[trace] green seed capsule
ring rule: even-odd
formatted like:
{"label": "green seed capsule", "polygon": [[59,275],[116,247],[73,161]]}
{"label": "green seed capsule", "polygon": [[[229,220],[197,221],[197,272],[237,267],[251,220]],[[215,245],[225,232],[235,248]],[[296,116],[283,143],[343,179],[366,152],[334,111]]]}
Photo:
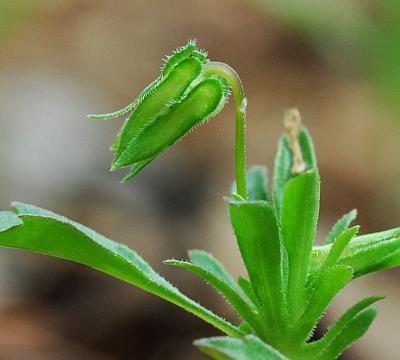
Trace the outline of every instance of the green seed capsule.
{"label": "green seed capsule", "polygon": [[[119,159],[125,152],[129,143],[145,129],[159,113],[166,109],[169,103],[177,100],[183,95],[185,91],[201,73],[202,67],[198,59],[190,57],[182,61],[174,67],[166,78],[160,82],[156,88],[143,100],[133,112],[124,126],[120,139],[113,164],[113,168],[117,168],[121,167]],[[124,165],[129,166],[130,164]]]}
{"label": "green seed capsule", "polygon": [[207,62],[207,55],[205,52],[197,50],[195,41],[189,41],[187,45],[179,48],[166,58],[164,66],[162,70],[162,76],[166,76],[170,73],[174,66],[178,64],[185,59],[189,57],[194,57],[198,59],[202,63]]}
{"label": "green seed capsule", "polygon": [[197,49],[195,42],[190,41],[187,45],[178,49],[167,58],[158,79],[145,88],[133,102],[121,110],[109,114],[89,115],[95,119],[104,119],[117,117],[131,111],[130,115],[122,127],[114,143],[111,147],[116,152],[111,170],[131,166],[131,172],[123,179],[124,183],[132,178],[161,153],[174,143],[190,132],[193,128],[219,112],[225,104],[229,93],[229,87],[227,82],[224,78],[210,74],[204,69],[209,63],[205,53]]}
{"label": "green seed capsule", "polygon": [[[165,59],[165,63],[162,69],[162,74],[154,81],[147,86],[138,96],[135,100],[128,105],[121,109],[111,113],[103,114],[96,114],[88,115],[89,118],[97,120],[106,120],[116,118],[134,110],[159,84],[171,71],[175,65],[187,58],[191,56],[198,59],[202,63],[207,62],[207,54],[204,52],[196,49],[196,43],[193,39],[187,43],[189,44],[179,48],[175,51],[169,56]],[[117,145],[113,145],[113,149]]]}
{"label": "green seed capsule", "polygon": [[221,105],[225,104],[227,93],[227,85],[222,79],[214,78],[203,80],[203,81],[196,85],[184,99],[168,108],[164,113],[159,115],[150,125],[129,143],[124,152],[118,159],[114,166],[119,167],[123,167],[152,158],[173,144],[187,134],[194,127],[200,124],[205,120],[214,115],[221,109]]}

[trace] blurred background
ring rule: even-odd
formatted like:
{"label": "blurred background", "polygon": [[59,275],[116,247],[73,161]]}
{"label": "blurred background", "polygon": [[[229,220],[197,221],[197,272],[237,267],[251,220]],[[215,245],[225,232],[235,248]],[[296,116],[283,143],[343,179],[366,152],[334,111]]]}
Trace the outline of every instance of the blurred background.
{"label": "blurred background", "polygon": [[[2,210],[13,200],[28,202],[59,212],[135,249],[159,271],[185,292],[232,321],[236,319],[215,293],[191,274],[162,265],[162,260],[173,257],[185,258],[187,249],[196,248],[214,252],[234,276],[244,272],[226,214],[226,207],[222,198],[229,190],[233,176],[233,111],[230,105],[215,119],[195,132],[145,169],[141,175],[127,185],[119,184],[124,173],[108,171],[113,154],[107,150],[123,120],[96,122],[86,119],[86,114],[116,110],[130,102],[144,86],[158,76],[162,57],[191,38],[197,38],[199,46],[208,50],[210,58],[228,63],[241,75],[248,98],[248,158],[250,164],[266,164],[271,170],[278,137],[282,130],[282,112],[287,107],[298,106],[315,142],[322,180],[321,218],[317,238],[323,239],[336,219],[354,207],[358,208],[362,232],[375,232],[400,225],[400,171],[399,150],[400,128],[400,3],[396,0],[190,0],[68,0],[0,0],[0,201]],[[0,360],[32,359],[93,359],[106,360],[129,359],[204,359],[190,343],[196,338],[219,334],[216,330],[165,302],[130,286],[81,266],[41,256],[1,249],[0,257]],[[350,304],[369,294],[387,294],[387,299],[378,305],[379,315],[368,334],[343,355],[343,359],[397,359],[400,293],[399,270],[391,270],[358,280],[340,295],[323,321],[324,327]]]}

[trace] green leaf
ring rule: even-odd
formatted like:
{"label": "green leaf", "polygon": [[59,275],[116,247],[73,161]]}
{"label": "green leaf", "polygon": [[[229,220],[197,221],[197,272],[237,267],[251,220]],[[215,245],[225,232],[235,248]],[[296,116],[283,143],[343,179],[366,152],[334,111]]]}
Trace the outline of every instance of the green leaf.
{"label": "green leaf", "polygon": [[355,226],[351,228],[344,231],[338,236],[332,246],[328,255],[325,260],[318,269],[315,270],[311,273],[309,275],[307,287],[308,287],[309,293],[313,291],[318,284],[328,271],[331,270],[334,265],[336,265],[341,255],[346,247],[359,230],[359,226]]}
{"label": "green leaf", "polygon": [[306,301],[306,280],[309,268],[310,257],[314,240],[319,210],[319,204],[320,188],[319,177],[315,170],[312,170],[302,174],[290,180],[287,184],[284,191],[282,213],[282,231],[283,239],[288,259],[288,301],[289,317],[294,321],[303,312]]}
{"label": "green leaf", "polygon": [[238,336],[242,333],[232,325],[203,307],[183,294],[151,268],[137,253],[122,245],[114,242],[86,227],[51,212],[29,205],[18,203],[13,203],[16,211],[23,224],[0,233],[0,246],[23,249],[72,261],[83,264],[127,282],[166,300],[194,314],[227,334],[234,336]]}
{"label": "green leaf", "polygon": [[354,209],[347,213],[340,218],[335,224],[329,234],[325,242],[327,244],[333,243],[335,241],[336,237],[340,235],[343,231],[349,228],[350,224],[354,221],[357,216],[357,211],[358,210]]}
{"label": "green leaf", "polygon": [[249,200],[262,200],[270,202],[270,198],[268,190],[268,172],[266,167],[262,166],[253,166],[248,170],[247,179],[247,188],[248,192]]}
{"label": "green leaf", "polygon": [[322,338],[318,340],[311,343],[307,344],[308,349],[306,350],[313,354],[313,358],[319,353],[323,352],[329,346],[340,336],[342,331],[346,329],[356,316],[369,307],[374,303],[383,299],[383,296],[372,296],[362,300],[354,305],[343,314],[328,330]]}
{"label": "green leaf", "polygon": [[[270,202],[270,196],[268,190],[268,172],[266,167],[258,165],[248,168],[247,177],[247,185],[248,199],[256,201],[259,200]],[[232,186],[231,193],[237,193],[236,185],[235,181]]]}
{"label": "green leaf", "polygon": [[204,251],[196,250],[192,250],[188,252],[191,263],[207,271],[217,277],[222,281],[226,283],[226,284],[237,292],[243,294],[240,289],[237,285],[234,280],[221,263],[211,254]]}
{"label": "green leaf", "polygon": [[7,211],[1,211],[0,214],[0,232],[2,232],[10,229],[23,223],[15,213]]}
{"label": "green leaf", "polygon": [[[355,237],[348,245],[340,257],[338,264],[348,265],[353,268],[355,277],[361,276],[371,272],[378,271],[394,267],[400,265],[400,228],[396,228],[389,230]],[[311,266],[312,271],[316,269],[325,261],[332,245],[315,246],[312,253]]]}
{"label": "green leaf", "polygon": [[317,360],[331,360],[337,359],[340,354],[345,350],[355,341],[362,337],[366,332],[372,323],[375,318],[377,314],[377,310],[373,308],[368,308],[357,315],[350,321],[347,324],[339,334],[335,338],[319,355],[314,358]]}
{"label": "green leaf", "polygon": [[237,339],[229,337],[218,337],[202,339],[195,341],[194,344],[204,353],[218,360],[288,360],[288,359],[270,346],[262,341],[257,337],[253,335],[249,335],[242,339]]}
{"label": "green leaf", "polygon": [[266,318],[263,326],[273,328],[286,317],[286,309],[281,267],[282,258],[281,251],[281,242],[278,225],[275,213],[272,207],[266,201],[254,201],[238,202],[231,200],[229,206],[229,211],[232,224],[243,260],[248,272],[249,278],[260,305],[260,309]]}
{"label": "green leaf", "polygon": [[305,163],[306,163],[307,169],[314,170],[318,171],[317,166],[317,162],[314,145],[312,138],[308,130],[303,126],[299,136],[299,141],[302,151]]}
{"label": "green leaf", "polygon": [[287,135],[283,134],[280,138],[278,144],[278,148],[275,159],[274,170],[273,192],[274,196],[274,202],[277,214],[280,220],[281,214],[282,204],[282,200],[284,188],[286,184],[293,176],[291,170],[293,164],[293,160],[292,153]]}
{"label": "green leaf", "polygon": [[[282,201],[284,189],[288,181],[294,177],[292,173],[293,160],[293,156],[289,140],[287,135],[283,134],[279,140],[277,153],[275,158],[273,190],[275,206],[277,212],[278,220],[281,217]],[[318,171],[314,147],[311,136],[306,128],[302,127],[299,136],[299,143],[307,169]]]}
{"label": "green leaf", "polygon": [[240,276],[238,279],[238,284],[242,290],[252,302],[257,308],[259,306],[259,302],[250,281]]}
{"label": "green leaf", "polygon": [[235,310],[242,319],[251,325],[255,323],[257,312],[254,306],[240,288],[226,271],[222,264],[217,261],[211,254],[201,251],[190,251],[190,258],[191,262],[181,261],[175,259],[164,261],[167,264],[183,268],[196,274],[209,283],[221,293],[227,301]]}
{"label": "green leaf", "polygon": [[312,294],[307,309],[301,317],[295,327],[298,331],[295,331],[294,339],[300,343],[307,340],[320,319],[326,310],[328,306],[337,293],[352,279],[353,272],[350,267],[341,265],[342,266],[337,265],[326,271],[314,292]]}
{"label": "green leaf", "polygon": [[337,236],[335,241],[332,246],[326,259],[319,270],[320,273],[324,273],[325,271],[329,269],[337,263],[344,250],[347,246],[351,240],[358,233],[360,226],[355,226],[344,231],[338,236]]}
{"label": "green leaf", "polygon": [[385,257],[380,261],[378,261],[373,265],[368,267],[368,272],[373,272],[380,271],[393,268],[399,266],[400,264],[400,250],[397,250]]}
{"label": "green leaf", "polygon": [[239,328],[245,335],[254,334],[254,330],[248,323],[244,322],[242,322],[239,327]]}

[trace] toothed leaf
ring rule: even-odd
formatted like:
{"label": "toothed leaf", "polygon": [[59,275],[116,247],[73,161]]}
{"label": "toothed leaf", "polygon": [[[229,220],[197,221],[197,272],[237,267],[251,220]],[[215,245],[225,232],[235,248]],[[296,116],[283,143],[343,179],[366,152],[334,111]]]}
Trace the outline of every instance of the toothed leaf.
{"label": "toothed leaf", "polygon": [[337,236],[338,236],[344,231],[349,228],[350,224],[354,221],[357,216],[357,211],[358,210],[354,209],[347,213],[340,218],[335,224],[329,234],[325,242],[327,244],[333,243],[335,240]]}
{"label": "toothed leaf", "polygon": [[165,261],[166,264],[183,268],[194,273],[213,286],[216,290],[222,294],[227,301],[244,321],[248,322],[250,325],[255,322],[256,310],[252,303],[248,300],[246,296],[233,280],[220,263],[211,255],[207,253],[198,251],[190,252],[190,258],[191,262],[175,260],[174,259]]}
{"label": "toothed leaf", "polygon": [[231,200],[229,207],[229,211],[232,225],[238,242],[239,248],[253,288],[265,317],[265,327],[274,327],[285,315],[284,291],[281,268],[282,257],[281,252],[281,242],[278,225],[274,211],[270,205],[264,201],[250,202],[238,202]]}
{"label": "toothed leaf", "polygon": [[259,302],[255,293],[253,289],[252,285],[250,281],[242,277],[239,277],[238,280],[238,284],[242,290],[257,308],[259,306]]}
{"label": "toothed leaf", "polygon": [[[247,184],[248,200],[256,200],[254,201],[260,200],[270,202],[270,198],[268,190],[268,175],[267,168],[263,166],[257,165],[248,169],[247,176]],[[236,183],[234,182],[231,190],[232,194],[237,192]]]}
{"label": "toothed leaf", "polygon": [[351,268],[343,265],[339,266],[337,265],[326,271],[320,282],[317,285],[317,287],[311,296],[306,310],[299,320],[299,323],[295,325],[298,329],[294,336],[298,342],[307,340],[320,319],[323,315],[331,301],[335,296],[347,283],[351,281],[353,273]]}
{"label": "toothed leaf", "polygon": [[27,250],[68,260],[83,264],[127,282],[177,305],[197,316],[229,335],[237,336],[242,334],[237,328],[211,312],[186,296],[151,268],[137,253],[122,245],[114,242],[86,227],[46,210],[29,205],[14,202],[14,207],[19,218],[23,223],[0,233],[0,246]]}
{"label": "toothed leaf", "polygon": [[202,339],[195,341],[194,345],[198,347],[202,352],[210,356],[214,359],[221,360],[289,360],[277,351],[254,335],[248,335],[243,339],[239,339],[228,337],[218,337]]}
{"label": "toothed leaf", "polygon": [[238,286],[222,264],[211,254],[204,251],[196,250],[190,250],[189,253],[189,258],[191,263],[202,268],[206,270],[217,277],[223,281],[237,292],[241,294],[241,292]]}
{"label": "toothed leaf", "polygon": [[314,240],[319,210],[319,197],[320,188],[319,177],[315,170],[312,170],[302,174],[290,180],[285,186],[282,205],[282,235],[288,259],[288,307],[290,314],[290,318],[294,321],[304,309],[306,298],[306,280],[309,268],[309,263]]}
{"label": "toothed leaf", "polygon": [[323,267],[327,268],[336,264],[345,249],[349,243],[358,232],[360,227],[358,225],[343,231],[339,236],[337,236],[335,241],[331,248],[327,258],[324,263]]}
{"label": "toothed leaf", "polygon": [[248,323],[244,322],[242,322],[239,327],[239,328],[245,335],[254,334],[254,330]]}
{"label": "toothed leaf", "polygon": [[359,230],[359,226],[355,226],[351,228],[344,231],[337,237],[331,248],[327,257],[320,268],[316,271],[320,274],[323,275],[327,270],[336,265],[340,257],[344,250],[351,240],[357,233]]}
{"label": "toothed leaf", "polygon": [[[372,272],[379,271],[400,265],[400,228],[395,228],[390,230],[355,237],[350,242],[339,258],[338,264],[348,265],[353,268],[355,277],[361,276]],[[314,247],[312,254],[311,265],[312,270],[317,269],[325,260],[331,248],[332,244],[328,245]]]}
{"label": "toothed leaf", "polygon": [[[282,201],[284,189],[288,181],[295,176],[292,172],[293,162],[293,155],[288,137],[285,133],[279,139],[277,154],[275,158],[273,190],[275,208],[276,208],[278,219],[281,217]],[[300,146],[306,166],[306,170],[313,170],[318,171],[314,147],[311,136],[306,128],[302,126],[299,136],[299,142]]]}
{"label": "toothed leaf", "polygon": [[385,297],[381,296],[372,296],[362,300],[347,310],[328,330],[322,338],[307,345],[308,349],[307,351],[314,356],[318,355],[319,353],[323,353],[324,349],[328,348],[332,343],[335,339],[339,337],[342,331],[346,329],[356,316],[376,302],[381,300]]}
{"label": "toothed leaf", "polygon": [[335,338],[319,355],[314,358],[317,360],[332,360],[336,359],[354,342],[363,336],[371,325],[377,314],[377,310],[373,308],[369,308],[361,312],[352,319]]}

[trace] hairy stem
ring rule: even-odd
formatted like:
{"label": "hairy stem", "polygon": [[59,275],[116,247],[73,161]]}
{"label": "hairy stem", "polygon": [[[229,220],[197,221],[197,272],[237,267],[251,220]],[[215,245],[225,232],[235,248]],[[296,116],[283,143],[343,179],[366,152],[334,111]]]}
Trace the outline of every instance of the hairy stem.
{"label": "hairy stem", "polygon": [[238,194],[245,199],[247,199],[247,192],[246,175],[247,171],[246,158],[246,115],[247,99],[246,99],[241,81],[236,71],[226,64],[219,62],[209,62],[204,67],[204,71],[207,76],[214,76],[212,75],[220,76],[227,80],[232,91],[234,101],[236,118],[235,152],[235,175],[237,190]]}

